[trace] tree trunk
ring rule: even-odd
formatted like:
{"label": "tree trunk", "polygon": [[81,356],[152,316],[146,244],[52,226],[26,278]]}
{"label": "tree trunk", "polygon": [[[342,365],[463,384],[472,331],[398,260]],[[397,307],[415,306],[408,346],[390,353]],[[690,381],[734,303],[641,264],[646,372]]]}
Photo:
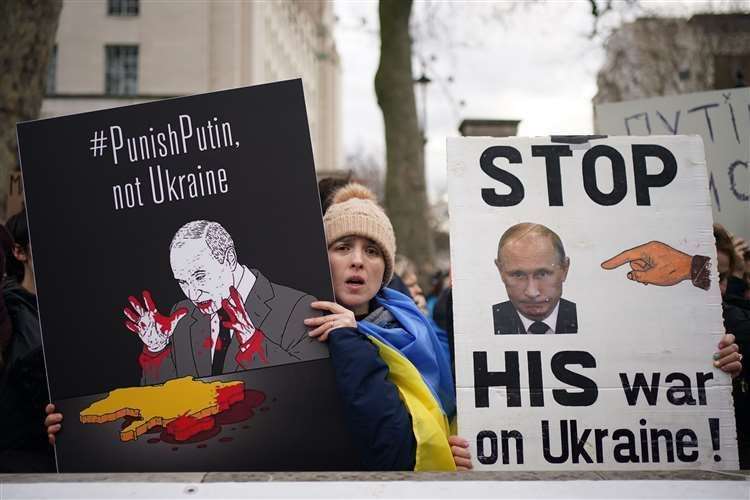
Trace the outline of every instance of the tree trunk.
{"label": "tree trunk", "polygon": [[17,154],[16,123],[38,117],[44,95],[47,66],[50,53],[54,44],[57,27],[62,4],[61,0],[0,0],[0,93],[0,220],[5,220],[10,176],[20,168]]}
{"label": "tree trunk", "polygon": [[399,252],[413,260],[424,279],[433,269],[434,243],[428,220],[429,208],[427,200],[424,161],[423,139],[419,129],[413,83],[411,41],[409,30],[409,21],[412,5],[411,0],[380,0],[379,7],[381,48],[379,67],[375,79],[375,88],[379,105],[383,113],[386,141],[387,163],[385,189],[385,208],[393,224]]}

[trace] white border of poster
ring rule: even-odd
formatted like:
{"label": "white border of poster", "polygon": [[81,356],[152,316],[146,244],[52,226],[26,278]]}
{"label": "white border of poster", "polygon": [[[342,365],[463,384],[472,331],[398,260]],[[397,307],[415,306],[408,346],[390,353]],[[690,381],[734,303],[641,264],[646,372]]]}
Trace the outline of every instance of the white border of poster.
{"label": "white border of poster", "polygon": [[[738,469],[730,377],[712,367],[712,357],[723,331],[707,177],[702,142],[698,136],[614,137],[459,138],[447,140],[459,433],[470,441],[476,470],[551,470]],[[532,233],[543,226],[559,236],[564,255],[554,246],[554,263],[569,263],[556,280],[533,257],[535,250],[524,250],[519,258],[497,253],[501,236],[512,227],[523,222],[534,223]],[[541,335],[504,330],[498,311],[551,315],[542,302],[557,306],[557,325]],[[514,269],[513,279],[502,275],[499,268]],[[523,231],[507,241],[526,241]],[[559,326],[564,321],[574,324],[573,332]]]}

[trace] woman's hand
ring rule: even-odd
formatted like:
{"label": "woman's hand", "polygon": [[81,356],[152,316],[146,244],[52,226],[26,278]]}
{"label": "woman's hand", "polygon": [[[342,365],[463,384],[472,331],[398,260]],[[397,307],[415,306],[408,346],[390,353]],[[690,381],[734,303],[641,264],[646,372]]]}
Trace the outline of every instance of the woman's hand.
{"label": "woman's hand", "polygon": [[356,328],[356,320],[353,312],[338,304],[326,301],[316,301],[311,303],[311,307],[315,309],[329,312],[322,316],[305,319],[304,324],[310,328],[315,328],[308,333],[310,337],[316,338],[321,342],[326,341],[330,332],[334,329],[343,327]]}
{"label": "woman's hand", "polygon": [[471,455],[469,449],[469,444],[467,440],[459,436],[453,435],[448,438],[448,440],[456,467],[456,471],[467,471],[472,469]]}
{"label": "woman's hand", "polygon": [[44,425],[48,436],[48,440],[51,445],[54,445],[55,441],[55,436],[61,429],[61,423],[63,419],[63,414],[55,412],[55,406],[50,403],[45,408],[45,412],[47,415],[44,421]]}
{"label": "woman's hand", "polygon": [[742,370],[742,355],[739,351],[739,348],[735,341],[734,335],[726,333],[721,339],[718,345],[719,351],[713,354],[714,366],[729,374],[733,378],[739,375]]}

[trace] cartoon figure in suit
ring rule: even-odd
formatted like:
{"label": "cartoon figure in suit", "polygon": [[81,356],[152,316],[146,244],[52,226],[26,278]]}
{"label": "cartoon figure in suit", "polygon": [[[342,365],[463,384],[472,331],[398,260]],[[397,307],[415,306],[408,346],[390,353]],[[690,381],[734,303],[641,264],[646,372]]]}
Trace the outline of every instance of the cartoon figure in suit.
{"label": "cartoon figure in suit", "polygon": [[160,314],[150,293],[144,290],[142,303],[133,296],[129,297],[129,306],[124,309],[126,328],[138,334],[144,345],[138,360],[142,368],[142,385],[153,384],[188,375],[202,377],[255,368],[327,357],[325,346],[309,338],[303,320],[316,314],[309,304],[316,299],[310,295],[270,281],[257,269],[252,269],[239,263],[231,235],[217,222],[198,220],[183,225],[175,234],[170,246],[170,261],[172,272],[186,298],[174,306],[169,316]]}

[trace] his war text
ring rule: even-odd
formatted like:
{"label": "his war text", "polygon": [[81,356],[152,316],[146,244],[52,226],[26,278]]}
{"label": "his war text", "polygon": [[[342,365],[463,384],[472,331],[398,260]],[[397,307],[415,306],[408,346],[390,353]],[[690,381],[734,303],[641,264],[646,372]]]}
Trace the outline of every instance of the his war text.
{"label": "his war text", "polygon": [[[628,428],[584,427],[574,418],[558,420],[540,419],[541,443],[537,443],[545,461],[551,464],[656,463],[690,463],[699,460],[698,432],[690,428],[650,427],[646,418],[637,418],[639,424]],[[503,387],[506,407],[544,407],[552,403],[545,394],[541,351],[527,351],[525,363],[529,382],[527,402],[522,398],[521,377],[521,353],[512,350],[504,353],[505,371],[489,371],[486,351],[473,352],[474,370],[474,403],[476,408],[490,408],[490,388]],[[672,406],[707,406],[706,382],[714,378],[711,372],[696,372],[693,376],[675,371],[667,374],[638,372],[633,374],[619,373],[624,401],[631,408],[639,404],[653,407],[667,403]],[[554,389],[550,391],[553,402],[562,407],[585,407],[595,405],[599,395],[598,386],[593,379],[571,368],[582,369],[596,368],[596,361],[591,353],[584,351],[561,351],[553,354],[548,362],[555,380],[568,385],[571,389]],[[524,463],[524,446],[529,446],[518,429],[484,429],[472,437],[476,439],[477,459],[481,464],[490,465],[497,463],[519,465]],[[715,453],[713,460],[720,461],[719,449],[720,435],[719,418],[708,418],[707,424]]]}

